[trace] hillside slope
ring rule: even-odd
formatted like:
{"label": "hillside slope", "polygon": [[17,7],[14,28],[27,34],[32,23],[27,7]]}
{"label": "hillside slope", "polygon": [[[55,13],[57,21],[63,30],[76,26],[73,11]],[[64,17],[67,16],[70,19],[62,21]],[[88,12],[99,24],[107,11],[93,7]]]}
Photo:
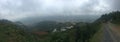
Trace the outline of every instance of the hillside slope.
{"label": "hillside slope", "polygon": [[6,20],[0,20],[0,42],[34,42],[38,40],[35,40],[34,36],[32,34],[30,37],[30,34],[25,32],[25,31],[21,29],[18,25],[10,21]]}

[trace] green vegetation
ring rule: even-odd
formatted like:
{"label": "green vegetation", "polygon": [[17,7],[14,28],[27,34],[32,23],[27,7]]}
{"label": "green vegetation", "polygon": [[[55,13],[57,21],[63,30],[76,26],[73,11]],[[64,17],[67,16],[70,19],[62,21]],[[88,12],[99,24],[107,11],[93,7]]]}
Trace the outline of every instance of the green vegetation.
{"label": "green vegetation", "polygon": [[[103,15],[97,20],[94,22],[101,23],[105,23],[110,22],[116,24],[120,24],[120,11],[116,11],[106,14]],[[92,42],[101,42],[101,38],[103,37],[102,33],[103,35],[103,29],[102,27],[99,31],[98,29],[98,33],[97,31],[94,36],[89,40]]]}
{"label": "green vegetation", "polygon": [[[74,24],[69,22],[65,23],[61,23],[53,22],[48,22],[47,23],[45,22],[46,23],[43,22],[39,24],[44,24],[49,27],[52,28],[54,27],[58,29],[59,30],[61,30],[62,27],[72,26],[75,26],[70,29],[65,30],[67,31],[51,32],[53,31],[47,32],[49,33],[45,35],[47,36],[41,35],[43,36],[35,34],[34,35],[34,30],[33,32],[29,32],[25,31],[27,29],[24,29],[19,25],[15,23],[11,22],[7,20],[0,20],[0,33],[1,33],[0,37],[0,41],[3,42],[89,42],[89,40],[94,34],[94,32],[95,34],[98,28],[95,27],[97,26],[93,26],[97,24],[95,23],[85,23],[81,22],[77,23],[74,25],[72,25]],[[45,24],[50,24],[48,25]],[[44,27],[43,25],[42,27]]]}
{"label": "green vegetation", "polygon": [[52,21],[43,21],[38,23],[34,26],[33,26],[32,30],[35,31],[46,31],[50,32],[54,30],[53,29],[61,30],[59,29],[67,27],[70,26],[74,25],[70,22],[64,22],[66,23]]}
{"label": "green vegetation", "polygon": [[93,37],[91,37],[90,42],[102,42],[103,34],[103,28],[102,28],[97,32],[95,33]]}
{"label": "green vegetation", "polygon": [[36,42],[37,40],[36,41],[35,36],[31,35],[32,34],[27,33],[18,26],[20,25],[17,25],[14,23],[7,20],[0,20],[0,42]]}
{"label": "green vegetation", "polygon": [[89,39],[94,36],[94,35],[100,28],[99,23],[97,26],[97,23],[86,23],[80,22],[76,24],[76,26],[75,24],[73,28],[65,31],[60,32],[56,32],[52,33],[48,36],[50,38],[46,39],[44,40],[48,40],[45,42],[90,42]]}
{"label": "green vegetation", "polygon": [[120,11],[116,11],[106,14],[102,15],[101,18],[98,19],[102,21],[100,22],[111,22],[116,24],[120,24]]}
{"label": "green vegetation", "polygon": [[[102,30],[101,26],[103,22],[104,23],[111,22],[116,24],[120,24],[119,20],[120,21],[119,17],[120,19],[120,12],[118,11],[114,12],[112,12],[108,14],[103,15],[98,19],[95,21],[91,23],[80,22],[74,23],[76,22],[63,22],[47,21],[43,21],[38,23],[32,27],[28,29],[27,27],[18,23],[16,23],[6,20],[0,20],[0,42],[98,42],[102,41],[100,40],[102,36]],[[55,28],[55,32],[54,30]]]}

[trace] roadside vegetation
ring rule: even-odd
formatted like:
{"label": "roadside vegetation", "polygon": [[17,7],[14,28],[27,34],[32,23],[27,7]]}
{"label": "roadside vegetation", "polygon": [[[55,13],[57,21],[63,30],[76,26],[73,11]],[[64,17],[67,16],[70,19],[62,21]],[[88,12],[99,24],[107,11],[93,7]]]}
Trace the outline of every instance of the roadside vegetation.
{"label": "roadside vegetation", "polygon": [[[97,22],[106,23],[111,23],[115,25],[120,25],[120,11],[113,11],[115,12],[108,13],[101,16],[97,21]],[[103,39],[103,34],[102,36],[103,32],[103,29],[101,25],[101,29],[96,33],[95,34],[90,40],[92,42],[102,42],[101,39],[102,37]],[[117,27],[116,26],[116,28],[117,28]],[[114,29],[115,29],[115,28],[114,27]]]}
{"label": "roadside vegetation", "polygon": [[[1,40],[0,40],[1,42],[89,42],[89,40],[90,38],[93,37],[94,34],[99,30],[99,28],[97,28],[98,26],[97,26],[98,24],[97,23],[84,23],[84,22],[78,22],[78,23],[76,23],[73,25],[74,24],[69,22],[68,23],[57,23],[57,25],[56,25],[56,22],[49,23],[49,22],[45,24],[44,22],[44,25],[46,25],[45,27],[48,28],[48,27],[46,27],[47,25],[46,24],[51,24],[51,26],[50,25],[48,25],[50,27],[54,29],[57,29],[57,31],[53,32],[52,30],[47,31],[49,29],[45,30],[45,32],[41,32],[38,28],[36,28],[37,29],[37,31],[31,31],[31,32],[28,32],[26,31],[27,29],[23,29],[23,28],[27,28],[27,27],[23,27],[20,25],[7,20],[0,20],[0,29],[1,31],[0,32],[1,32],[0,38]],[[73,26],[71,28],[67,28],[66,26],[70,27],[69,26]],[[61,29],[67,29],[63,31]],[[39,26],[40,28],[41,26]],[[44,27],[43,25],[42,27]],[[58,29],[57,27],[59,27]],[[54,23],[52,24],[52,23]],[[60,28],[60,27],[62,27]],[[65,27],[63,28],[63,27]],[[41,25],[41,24],[40,24]],[[37,27],[37,26],[36,26]],[[47,32],[47,33],[46,33]]]}
{"label": "roadside vegetation", "polygon": [[101,16],[100,18],[95,21],[91,23],[81,22],[64,22],[48,21],[43,21],[36,24],[32,27],[30,28],[27,27],[23,24],[12,22],[8,20],[0,20],[0,42],[99,42],[102,35],[101,36],[102,32],[102,28],[101,27],[102,23],[105,23],[110,22],[116,24],[120,24],[119,20],[120,21],[119,17],[120,19],[120,12],[118,11],[115,12],[112,12]]}
{"label": "roadside vegetation", "polygon": [[102,42],[103,34],[103,28],[101,27],[99,31],[95,33],[93,37],[90,38],[90,42]]}

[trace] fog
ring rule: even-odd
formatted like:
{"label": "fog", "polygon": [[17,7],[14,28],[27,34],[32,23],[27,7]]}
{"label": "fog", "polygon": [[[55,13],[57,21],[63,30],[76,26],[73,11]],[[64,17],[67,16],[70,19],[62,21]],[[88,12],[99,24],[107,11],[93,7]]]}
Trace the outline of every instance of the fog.
{"label": "fog", "polygon": [[90,15],[94,15],[99,16],[105,13],[107,13],[113,11],[120,10],[120,3],[119,3],[120,1],[118,0],[91,0],[93,1],[89,0],[0,0],[0,18],[5,19],[7,19],[12,21],[25,20],[23,19],[28,18],[30,19],[32,17],[39,17],[54,16],[60,16],[58,15],[63,16],[70,16],[77,15],[75,16],[80,15],[78,16],[83,15],[88,15],[86,16]]}

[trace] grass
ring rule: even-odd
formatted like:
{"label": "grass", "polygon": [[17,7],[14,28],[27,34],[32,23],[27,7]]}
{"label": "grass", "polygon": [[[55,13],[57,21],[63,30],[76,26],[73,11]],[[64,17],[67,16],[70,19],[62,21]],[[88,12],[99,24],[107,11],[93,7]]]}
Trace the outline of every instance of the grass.
{"label": "grass", "polygon": [[90,42],[102,42],[103,36],[103,28],[102,28],[97,32],[96,33],[90,40]]}

